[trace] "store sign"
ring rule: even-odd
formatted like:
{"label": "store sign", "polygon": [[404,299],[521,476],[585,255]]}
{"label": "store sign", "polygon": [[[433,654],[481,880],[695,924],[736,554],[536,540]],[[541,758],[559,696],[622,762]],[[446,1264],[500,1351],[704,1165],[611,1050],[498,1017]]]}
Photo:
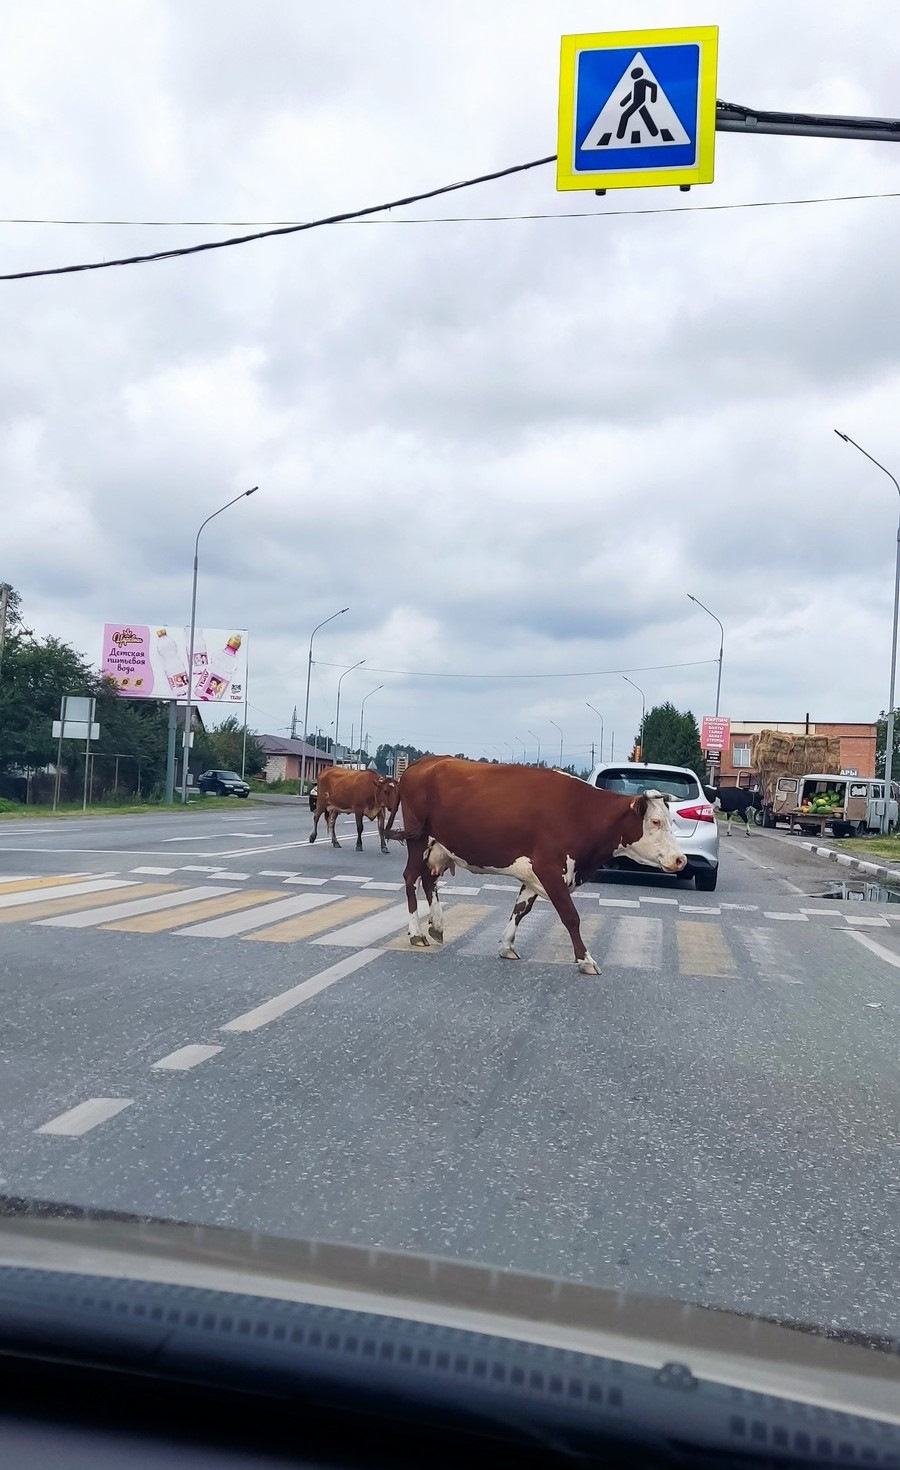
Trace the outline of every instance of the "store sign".
{"label": "store sign", "polygon": [[[187,701],[190,629],[161,625],[113,624],[104,627],[101,673],[114,681],[122,697]],[[191,698],[194,703],[244,704],[247,669],[247,633],[243,630],[195,628]]]}

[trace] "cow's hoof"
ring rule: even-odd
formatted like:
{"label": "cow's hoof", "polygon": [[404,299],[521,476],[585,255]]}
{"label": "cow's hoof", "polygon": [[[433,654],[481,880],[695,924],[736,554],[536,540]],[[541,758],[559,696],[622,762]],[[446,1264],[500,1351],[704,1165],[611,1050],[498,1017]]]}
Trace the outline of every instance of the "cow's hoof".
{"label": "cow's hoof", "polygon": [[599,968],[591,958],[587,956],[586,960],[576,961],[577,968],[581,974],[589,976],[598,976],[600,972]]}
{"label": "cow's hoof", "polygon": [[511,947],[507,949],[499,951],[499,957],[508,960],[518,960],[520,957],[516,951]]}
{"label": "cow's hoof", "polygon": [[410,935],[409,938],[410,945],[413,947],[429,947],[429,941],[425,935]]}
{"label": "cow's hoof", "polygon": [[443,932],[436,929],[433,925],[429,924],[429,933],[436,943],[443,944],[444,940]]}
{"label": "cow's hoof", "polygon": [[380,850],[382,854],[389,854],[389,849],[386,845],[382,845]]}

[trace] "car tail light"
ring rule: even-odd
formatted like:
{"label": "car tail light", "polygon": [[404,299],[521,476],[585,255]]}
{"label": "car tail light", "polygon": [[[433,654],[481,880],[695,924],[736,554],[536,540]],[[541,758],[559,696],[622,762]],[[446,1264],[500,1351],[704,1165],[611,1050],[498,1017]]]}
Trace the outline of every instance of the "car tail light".
{"label": "car tail light", "polygon": [[700,804],[692,806],[678,809],[677,814],[683,819],[695,821],[704,821],[713,822],[716,820],[713,806],[708,804]]}

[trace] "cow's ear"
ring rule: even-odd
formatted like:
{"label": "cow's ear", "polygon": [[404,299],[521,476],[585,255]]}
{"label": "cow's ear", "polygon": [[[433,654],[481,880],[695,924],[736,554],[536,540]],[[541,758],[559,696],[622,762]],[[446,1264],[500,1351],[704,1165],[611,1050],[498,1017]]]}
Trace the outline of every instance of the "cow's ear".
{"label": "cow's ear", "polygon": [[630,803],[630,809],[640,817],[642,821],[646,814],[648,806],[648,799],[645,793],[633,798]]}

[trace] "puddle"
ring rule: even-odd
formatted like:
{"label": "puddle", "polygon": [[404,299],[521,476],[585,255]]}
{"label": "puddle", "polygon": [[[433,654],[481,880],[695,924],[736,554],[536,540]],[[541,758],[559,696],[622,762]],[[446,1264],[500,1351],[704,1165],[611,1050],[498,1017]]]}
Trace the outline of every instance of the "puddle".
{"label": "puddle", "polygon": [[900,889],[885,887],[877,883],[869,882],[854,882],[840,881],[831,884],[817,896],[838,901],[867,903],[900,903]]}

